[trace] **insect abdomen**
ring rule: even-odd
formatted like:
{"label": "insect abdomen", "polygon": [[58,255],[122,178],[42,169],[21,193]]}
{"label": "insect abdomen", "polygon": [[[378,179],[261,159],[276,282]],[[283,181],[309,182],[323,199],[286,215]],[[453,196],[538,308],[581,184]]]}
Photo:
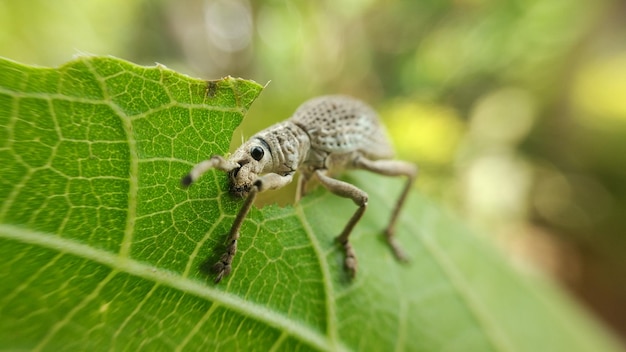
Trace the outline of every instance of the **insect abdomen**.
{"label": "insect abdomen", "polygon": [[300,106],[290,120],[300,127],[309,135],[312,149],[322,150],[331,153],[346,153],[358,151],[374,159],[391,158],[394,153],[386,135],[385,129],[380,123],[375,112],[370,107],[358,100],[344,96],[324,96],[309,100]]}

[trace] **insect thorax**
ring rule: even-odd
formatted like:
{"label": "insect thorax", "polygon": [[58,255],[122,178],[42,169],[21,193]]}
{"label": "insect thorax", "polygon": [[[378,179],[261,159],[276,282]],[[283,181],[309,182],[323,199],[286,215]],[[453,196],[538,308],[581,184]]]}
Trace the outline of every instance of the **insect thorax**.
{"label": "insect thorax", "polygon": [[310,141],[308,135],[299,127],[289,121],[284,121],[261,131],[251,138],[257,138],[266,143],[271,154],[272,161],[271,165],[267,165],[268,169],[264,170],[266,172],[274,172],[280,174],[286,174],[295,171],[307,158],[310,147]]}

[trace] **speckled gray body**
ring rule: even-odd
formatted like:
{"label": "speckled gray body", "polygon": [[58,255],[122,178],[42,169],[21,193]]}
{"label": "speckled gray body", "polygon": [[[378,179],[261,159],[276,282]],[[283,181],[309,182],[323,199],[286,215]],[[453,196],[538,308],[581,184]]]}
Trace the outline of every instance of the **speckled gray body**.
{"label": "speckled gray body", "polygon": [[392,158],[394,154],[384,128],[380,123],[375,112],[368,106],[358,100],[343,96],[329,96],[312,99],[300,106],[289,120],[306,132],[310,139],[310,149],[318,153],[313,153],[303,162],[321,166],[319,162],[326,156],[333,154],[358,153],[373,160]]}
{"label": "speckled gray body", "polygon": [[[231,189],[235,195],[245,196],[255,178],[250,176],[254,174],[273,172],[284,175],[299,170],[307,180],[313,171],[319,169],[326,169],[332,174],[351,167],[350,162],[358,156],[363,156],[371,160],[388,159],[392,158],[394,153],[384,128],[378,119],[377,115],[370,107],[358,100],[344,96],[325,96],[312,99],[301,105],[288,120],[274,125],[255,134],[228,159],[237,162],[244,160],[245,164],[241,169],[231,175]],[[249,160],[249,151],[257,144],[268,151],[270,158],[258,161],[260,165],[254,165],[254,160]]]}
{"label": "speckled gray body", "polygon": [[351,168],[362,169],[389,176],[404,176],[408,179],[392,213],[391,219],[384,233],[387,241],[397,258],[404,261],[405,257],[394,238],[394,230],[399,211],[417,174],[417,168],[411,163],[391,159],[394,153],[383,126],[379,122],[377,115],[370,107],[358,100],[343,96],[324,96],[307,101],[301,105],[288,120],[274,125],[255,134],[227,159],[220,156],[215,156],[196,165],[182,180],[183,186],[188,186],[213,167],[229,173],[231,194],[247,197],[231,228],[227,250],[213,268],[217,271],[216,283],[231,272],[231,264],[236,252],[240,228],[258,192],[280,188],[292,182],[296,170],[302,174],[298,182],[296,202],[304,195],[309,180],[314,179],[334,194],[353,200],[358,207],[336,240],[345,251],[345,267],[352,278],[357,270],[356,256],[349,239],[350,233],[367,208],[368,196],[366,192],[346,182],[332,178],[336,172]]}

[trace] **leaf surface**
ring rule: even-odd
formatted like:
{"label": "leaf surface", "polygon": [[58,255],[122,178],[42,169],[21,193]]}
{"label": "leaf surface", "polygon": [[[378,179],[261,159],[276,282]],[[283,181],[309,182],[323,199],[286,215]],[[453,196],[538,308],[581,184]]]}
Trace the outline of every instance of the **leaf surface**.
{"label": "leaf surface", "polygon": [[83,57],[56,69],[30,67],[6,60],[0,61],[0,199],[0,347],[10,349],[67,350],[265,350],[561,351],[618,350],[614,341],[561,293],[542,281],[522,277],[456,220],[416,193],[411,195],[396,232],[412,261],[405,265],[396,262],[380,236],[403,181],[353,171],[346,179],[369,192],[370,206],[352,236],[360,265],[357,279],[350,283],[342,269],[342,254],[332,240],[355,209],[351,201],[317,190],[296,207],[253,209],[243,227],[232,275],[216,286],[203,269],[208,259],[220,254],[227,232],[242,201],[227,195],[227,178],[221,172],[210,172],[188,190],[180,189],[180,179],[195,163],[215,154],[226,154],[232,133],[262,88],[254,82],[231,78],[208,82],[189,78],[160,66],[145,68],[113,58]]}

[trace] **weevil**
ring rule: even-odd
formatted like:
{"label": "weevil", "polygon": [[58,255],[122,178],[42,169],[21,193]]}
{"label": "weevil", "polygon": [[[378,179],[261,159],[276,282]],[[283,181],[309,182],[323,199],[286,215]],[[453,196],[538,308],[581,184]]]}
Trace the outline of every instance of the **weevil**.
{"label": "weevil", "polygon": [[246,198],[230,229],[226,251],[213,267],[217,274],[215,282],[230,274],[232,262],[235,256],[241,227],[258,193],[283,187],[291,182],[296,172],[300,173],[296,193],[296,203],[304,196],[309,182],[314,180],[336,195],[351,199],[358,207],[336,239],[337,243],[343,248],[345,269],[352,279],[357,271],[357,257],[349,239],[351,232],[367,208],[368,194],[350,183],[334,178],[338,172],[348,169],[362,169],[388,176],[405,176],[407,180],[393,210],[384,234],[386,240],[397,259],[404,262],[407,258],[394,238],[396,220],[409,191],[417,176],[417,165],[405,161],[393,160],[394,152],[385,130],[374,110],[361,101],[347,96],[334,95],[315,98],[302,104],[289,119],[271,126],[255,134],[228,158],[217,155],[199,163],[180,181],[185,188],[197,180],[201,175],[214,168],[228,173],[231,194]]}

